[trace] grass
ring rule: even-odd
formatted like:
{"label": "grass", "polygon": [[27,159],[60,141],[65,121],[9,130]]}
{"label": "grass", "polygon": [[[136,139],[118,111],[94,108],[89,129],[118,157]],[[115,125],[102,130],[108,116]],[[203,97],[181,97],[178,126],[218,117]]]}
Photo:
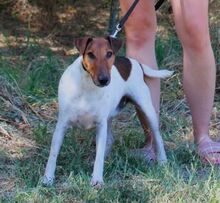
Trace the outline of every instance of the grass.
{"label": "grass", "polygon": [[[19,202],[23,203],[36,202],[48,203],[59,202],[121,202],[210,202],[215,203],[220,202],[220,171],[218,166],[203,165],[197,155],[194,144],[193,145],[190,113],[183,94],[181,80],[181,50],[175,35],[165,37],[159,35],[156,45],[157,58],[160,66],[176,70],[173,77],[162,82],[161,105],[161,131],[164,139],[169,162],[164,167],[156,164],[147,164],[143,160],[135,159],[129,156],[129,148],[143,147],[145,139],[133,109],[130,105],[114,120],[113,127],[116,140],[114,144],[112,154],[105,162],[104,176],[105,186],[100,189],[93,188],[89,185],[95,154],[95,130],[88,131],[72,128],[66,136],[59,156],[56,171],[56,178],[54,186],[47,188],[40,186],[39,181],[44,171],[49,152],[52,133],[55,125],[57,108],[56,106],[57,86],[60,76],[66,67],[73,61],[74,57],[64,57],[41,46],[35,41],[28,40],[21,48],[10,47],[10,40],[5,36],[8,47],[7,51],[1,50],[0,63],[0,75],[6,77],[10,83],[16,82],[18,90],[22,92],[22,103],[19,107],[23,110],[30,124],[24,127],[14,113],[10,118],[13,122],[0,120],[0,127],[4,127],[9,133],[9,137],[0,134],[0,202]],[[0,106],[0,119],[12,111],[3,101]],[[219,127],[219,115],[213,115],[212,124]],[[218,132],[214,130],[210,132],[215,138]],[[220,105],[216,101],[215,106],[219,111]],[[220,50],[215,47],[215,54]]]}

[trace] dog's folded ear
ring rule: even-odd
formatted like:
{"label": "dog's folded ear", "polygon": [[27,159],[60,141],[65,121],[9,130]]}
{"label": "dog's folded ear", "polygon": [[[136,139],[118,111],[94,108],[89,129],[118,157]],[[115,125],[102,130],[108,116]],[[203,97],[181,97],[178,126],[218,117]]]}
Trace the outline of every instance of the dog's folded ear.
{"label": "dog's folded ear", "polygon": [[76,38],[74,42],[76,47],[80,54],[81,55],[83,55],[84,54],[86,49],[88,45],[93,39],[92,37],[84,37],[80,38]]}
{"label": "dog's folded ear", "polygon": [[114,53],[117,53],[121,47],[123,43],[122,40],[114,38],[110,36],[107,36],[106,38],[109,42],[112,49],[113,49]]}

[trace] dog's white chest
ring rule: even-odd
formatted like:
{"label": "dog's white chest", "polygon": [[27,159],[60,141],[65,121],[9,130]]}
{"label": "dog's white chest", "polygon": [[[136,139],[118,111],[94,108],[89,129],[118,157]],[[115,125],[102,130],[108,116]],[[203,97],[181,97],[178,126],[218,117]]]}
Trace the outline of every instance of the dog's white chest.
{"label": "dog's white chest", "polygon": [[78,127],[83,127],[81,128],[89,129],[95,126],[97,122],[98,118],[98,116],[94,113],[96,112],[90,109],[90,110],[88,109],[80,108],[79,107],[78,112],[76,116],[73,121]]}
{"label": "dog's white chest", "polygon": [[94,116],[86,114],[84,114],[82,115],[77,117],[76,121],[74,122],[77,126],[78,127],[82,128],[89,129],[93,127],[95,127],[96,123],[96,119],[95,121]]}
{"label": "dog's white chest", "polygon": [[78,98],[73,100],[72,107],[72,116],[73,114],[72,121],[78,126],[87,129],[94,127],[101,119],[103,115],[103,100],[101,97],[99,100],[95,99],[91,99],[91,94],[90,96],[84,95],[82,95]]}

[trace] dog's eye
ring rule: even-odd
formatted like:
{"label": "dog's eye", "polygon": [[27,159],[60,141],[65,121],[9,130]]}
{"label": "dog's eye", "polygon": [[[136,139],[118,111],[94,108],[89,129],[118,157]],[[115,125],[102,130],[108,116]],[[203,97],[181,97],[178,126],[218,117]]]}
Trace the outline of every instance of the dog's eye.
{"label": "dog's eye", "polygon": [[111,58],[113,53],[109,51],[108,51],[106,55],[106,58]]}
{"label": "dog's eye", "polygon": [[87,54],[90,59],[95,59],[96,58],[94,54],[92,52],[88,52]]}

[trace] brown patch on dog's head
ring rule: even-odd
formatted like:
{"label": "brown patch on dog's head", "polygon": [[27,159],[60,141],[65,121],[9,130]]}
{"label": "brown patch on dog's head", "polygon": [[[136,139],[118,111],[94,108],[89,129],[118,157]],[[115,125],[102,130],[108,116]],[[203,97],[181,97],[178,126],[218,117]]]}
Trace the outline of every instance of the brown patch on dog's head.
{"label": "brown patch on dog's head", "polygon": [[120,40],[113,39],[109,37],[105,38],[92,38],[86,37],[84,38],[80,38],[75,41],[76,46],[79,51],[82,56],[83,54],[83,65],[86,70],[91,76],[95,85],[102,87],[108,85],[111,79],[111,68],[114,63],[115,59],[115,55],[120,48],[122,44]]}
{"label": "brown patch on dog's head", "polygon": [[113,38],[109,36],[105,38],[108,40],[111,47],[115,54],[116,53],[117,53],[121,47],[122,45],[122,41],[119,39]]}
{"label": "brown patch on dog's head", "polygon": [[88,44],[92,41],[92,37],[82,37],[84,38],[79,38],[75,39],[75,45],[78,50],[81,56],[82,55],[83,55],[85,51]]}

